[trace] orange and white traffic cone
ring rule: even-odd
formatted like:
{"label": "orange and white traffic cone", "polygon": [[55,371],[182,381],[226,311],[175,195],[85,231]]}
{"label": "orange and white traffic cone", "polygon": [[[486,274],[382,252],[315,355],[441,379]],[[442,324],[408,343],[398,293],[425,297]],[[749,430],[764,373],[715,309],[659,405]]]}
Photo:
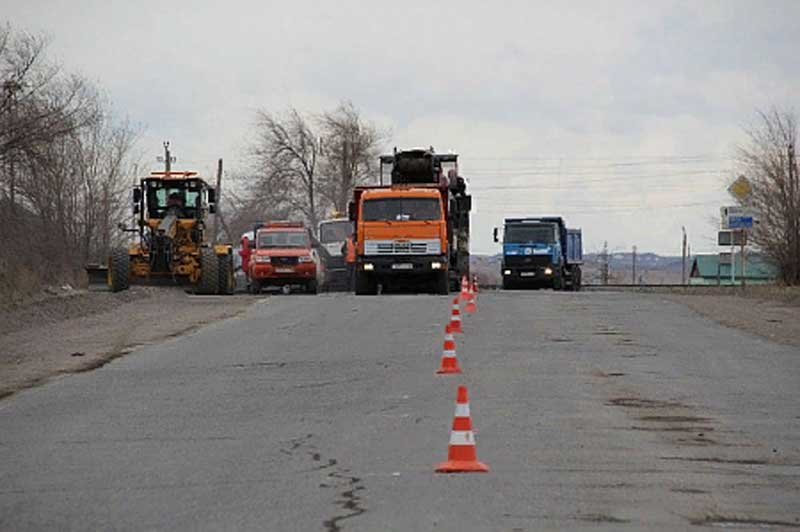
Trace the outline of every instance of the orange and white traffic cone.
{"label": "orange and white traffic cone", "polygon": [[467,394],[466,386],[458,386],[455,412],[448,450],[448,459],[437,466],[435,471],[439,473],[482,472],[489,472],[489,467],[477,460],[475,441],[471,425],[470,409]]}
{"label": "orange and white traffic cone", "polygon": [[457,333],[463,333],[461,315],[460,311],[459,300],[457,296],[453,301],[452,305],[450,327],[452,332]]}
{"label": "orange and white traffic cone", "polygon": [[477,310],[476,299],[473,292],[471,291],[470,290],[469,298],[467,303],[465,306],[465,311],[469,313],[473,313]]}
{"label": "orange and white traffic cone", "polygon": [[436,373],[439,374],[452,374],[461,373],[461,369],[458,365],[456,354],[456,348],[455,341],[449,324],[445,328],[445,337],[443,345],[443,352],[439,368]]}
{"label": "orange and white traffic cone", "polygon": [[469,297],[469,283],[466,275],[463,275],[461,281],[461,285],[460,300],[467,300]]}

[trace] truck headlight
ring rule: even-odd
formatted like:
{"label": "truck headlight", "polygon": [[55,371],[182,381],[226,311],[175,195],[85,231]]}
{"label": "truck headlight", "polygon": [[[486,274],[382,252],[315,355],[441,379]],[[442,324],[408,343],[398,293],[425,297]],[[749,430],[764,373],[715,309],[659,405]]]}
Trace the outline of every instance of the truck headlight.
{"label": "truck headlight", "polygon": [[442,267],[442,263],[440,262],[432,262],[431,265],[431,269],[436,270],[440,270]]}
{"label": "truck headlight", "polygon": [[503,275],[511,275],[511,270],[507,269],[503,271]]}
{"label": "truck headlight", "polygon": [[255,262],[260,263],[269,263],[271,262],[271,258],[270,256],[260,255],[256,255],[255,258]]}
{"label": "truck headlight", "polygon": [[371,263],[364,263],[363,266],[363,270],[366,271],[373,271],[374,269],[374,265]]}
{"label": "truck headlight", "polygon": [[307,255],[303,256],[299,256],[298,260],[299,260],[300,263],[308,263],[313,261],[313,259],[311,256]]}
{"label": "truck headlight", "polygon": [[554,272],[553,271],[550,267],[546,267],[544,270],[544,274],[546,275],[550,275]]}

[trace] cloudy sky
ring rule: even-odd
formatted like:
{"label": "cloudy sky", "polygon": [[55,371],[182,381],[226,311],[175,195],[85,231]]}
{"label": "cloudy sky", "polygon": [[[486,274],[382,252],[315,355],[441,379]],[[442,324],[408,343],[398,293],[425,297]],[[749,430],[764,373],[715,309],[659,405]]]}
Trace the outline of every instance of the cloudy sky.
{"label": "cloudy sky", "polygon": [[564,214],[571,226],[583,227],[586,251],[596,251],[607,241],[611,250],[639,249],[679,255],[681,225],[686,226],[693,251],[716,251],[714,219],[721,204],[730,203],[725,188],[733,172],[733,154],[756,110],[774,106],[795,108],[799,91],[800,1],[572,2],[484,1],[226,1],[4,0],[1,17],[18,29],[47,32],[52,38],[51,52],[70,69],[80,71],[106,89],[118,110],[146,128],[140,145],[146,161],[154,163],[163,139],[170,139],[181,166],[211,172],[219,156],[230,170],[241,160],[256,108],[280,111],[291,105],[305,112],[319,112],[349,98],[368,119],[392,132],[386,147],[430,145],[462,154],[461,173],[468,178],[474,198],[473,252],[497,252],[490,233],[508,215]]}

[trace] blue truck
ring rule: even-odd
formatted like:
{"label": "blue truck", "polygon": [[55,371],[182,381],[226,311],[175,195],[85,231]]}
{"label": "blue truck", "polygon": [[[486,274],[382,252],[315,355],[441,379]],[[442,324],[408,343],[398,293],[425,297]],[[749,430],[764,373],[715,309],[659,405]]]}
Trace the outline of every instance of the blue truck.
{"label": "blue truck", "polygon": [[[530,217],[528,218],[508,218],[504,220],[503,243],[503,252],[501,270],[503,289],[526,288],[552,288],[556,290],[581,290],[582,234],[581,229],[568,229],[562,217]],[[494,228],[494,241],[498,243],[498,228]]]}

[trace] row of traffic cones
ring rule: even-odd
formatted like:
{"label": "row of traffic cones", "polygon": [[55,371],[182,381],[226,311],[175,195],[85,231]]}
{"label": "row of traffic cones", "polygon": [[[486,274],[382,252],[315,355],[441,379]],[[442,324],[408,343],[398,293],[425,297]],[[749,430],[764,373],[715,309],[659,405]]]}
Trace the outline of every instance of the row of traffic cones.
{"label": "row of traffic cones", "polygon": [[[448,451],[448,459],[437,466],[435,471],[441,473],[470,472],[488,472],[490,468],[477,460],[477,456],[474,436],[472,429],[467,387],[462,385],[458,387],[455,412]],[[457,374],[462,372],[457,360],[454,333],[463,333],[459,299],[466,301],[465,310],[470,313],[477,311],[476,295],[478,287],[476,278],[471,284],[464,275],[461,282],[461,294],[453,300],[450,321],[445,328],[445,336],[441,361],[437,374]]]}

